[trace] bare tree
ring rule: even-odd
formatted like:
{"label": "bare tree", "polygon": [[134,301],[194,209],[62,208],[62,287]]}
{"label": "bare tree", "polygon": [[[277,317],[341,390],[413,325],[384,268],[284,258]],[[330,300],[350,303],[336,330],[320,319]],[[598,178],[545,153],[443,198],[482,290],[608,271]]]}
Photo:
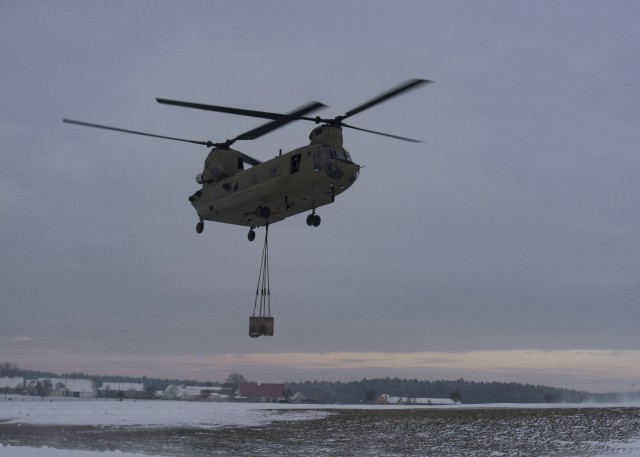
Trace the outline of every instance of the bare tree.
{"label": "bare tree", "polygon": [[372,402],[375,398],[375,391],[370,389],[366,391],[366,399],[370,402]]}
{"label": "bare tree", "polygon": [[41,397],[49,396],[51,394],[52,386],[51,380],[47,379],[46,379],[41,382],[42,381],[38,381],[36,387],[36,395],[40,396]]}
{"label": "bare tree", "polygon": [[241,383],[248,382],[241,374],[233,373],[228,376],[223,385],[223,393],[230,396],[234,396],[239,387]]}
{"label": "bare tree", "polygon": [[0,377],[15,377],[19,372],[20,371],[18,365],[15,363],[6,361],[0,363]]}

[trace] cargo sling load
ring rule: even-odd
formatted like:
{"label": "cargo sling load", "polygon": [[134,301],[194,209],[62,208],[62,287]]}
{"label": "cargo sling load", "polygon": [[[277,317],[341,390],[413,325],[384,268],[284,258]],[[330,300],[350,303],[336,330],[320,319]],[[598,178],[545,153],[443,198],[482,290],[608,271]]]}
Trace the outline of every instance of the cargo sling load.
{"label": "cargo sling load", "polygon": [[268,253],[268,232],[269,226],[267,222],[265,229],[265,239],[263,249],[254,305],[253,314],[250,318],[249,331],[249,336],[255,338],[262,336],[273,336],[274,328],[274,319],[271,315],[270,302],[269,258]]}

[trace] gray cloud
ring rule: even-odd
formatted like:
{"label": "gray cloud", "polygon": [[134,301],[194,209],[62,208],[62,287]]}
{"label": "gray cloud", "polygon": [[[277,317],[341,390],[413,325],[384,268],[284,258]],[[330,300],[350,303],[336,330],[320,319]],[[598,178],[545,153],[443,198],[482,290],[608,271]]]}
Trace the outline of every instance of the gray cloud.
{"label": "gray cloud", "polygon": [[[29,348],[147,355],[277,351],[448,351],[486,349],[638,349],[637,328],[640,267],[640,218],[637,207],[640,98],[634,92],[639,68],[637,3],[477,3],[404,2],[401,7],[385,2],[311,3],[283,2],[203,3],[140,2],[129,4],[61,2],[4,4],[0,22],[1,93],[0,140],[1,333],[7,350],[29,343]],[[207,151],[196,146],[62,125],[63,116],[186,138],[222,140],[259,125],[255,120],[157,105],[157,96],[276,111],[289,110],[311,99],[329,104],[326,114],[336,116],[411,76],[429,78],[434,84],[353,118],[353,125],[422,138],[426,143],[406,144],[357,132],[345,132],[345,145],[364,168],[356,185],[330,206],[321,209],[322,227],[310,231],[301,215],[271,227],[272,309],[276,318],[276,337],[257,341],[247,338],[247,317],[252,311],[262,243],[248,244],[243,228],[208,224],[203,235],[195,235],[196,216],[187,201]],[[306,143],[311,125],[297,123],[238,148],[263,160]]]}

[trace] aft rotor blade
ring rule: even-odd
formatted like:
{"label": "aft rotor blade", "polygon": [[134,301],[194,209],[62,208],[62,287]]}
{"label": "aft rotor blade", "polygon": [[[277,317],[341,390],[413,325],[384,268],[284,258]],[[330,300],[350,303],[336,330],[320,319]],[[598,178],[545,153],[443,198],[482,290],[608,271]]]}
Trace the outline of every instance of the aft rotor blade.
{"label": "aft rotor blade", "polygon": [[313,101],[289,113],[285,114],[283,118],[274,120],[270,122],[237,136],[234,140],[252,140],[264,135],[285,125],[296,120],[305,119],[311,120],[311,118],[300,117],[313,111],[326,107],[327,106],[317,101]]}
{"label": "aft rotor blade", "polygon": [[185,142],[202,145],[210,147],[213,144],[209,141],[199,141],[180,138],[166,136],[131,130],[108,126],[104,125],[96,124],[68,119],[63,119],[63,122],[67,123],[96,128],[115,131],[158,138]]}
{"label": "aft rotor blade", "polygon": [[345,127],[374,134],[375,134],[392,138],[410,142],[416,143],[420,143],[423,141],[404,137],[385,133],[366,129],[353,126],[347,124],[341,123],[341,127]]}
{"label": "aft rotor blade", "polygon": [[[298,119],[303,115],[326,106],[319,102],[311,102],[287,114],[287,118],[275,120],[237,136],[233,141],[240,140],[253,140],[274,130],[288,123]],[[254,166],[260,164],[261,162],[254,158],[243,153],[242,154],[244,162]]]}
{"label": "aft rotor blade", "polygon": [[[371,100],[349,111],[342,116],[338,119],[345,119],[361,112],[407,91],[417,88],[417,87],[431,83],[433,81],[421,79],[411,79],[402,84],[399,85],[390,90],[383,93]],[[374,134],[379,132],[370,132]]]}
{"label": "aft rotor blade", "polygon": [[240,153],[242,156],[244,162],[250,164],[248,165],[255,166],[261,164],[262,162],[246,154],[242,153]]}

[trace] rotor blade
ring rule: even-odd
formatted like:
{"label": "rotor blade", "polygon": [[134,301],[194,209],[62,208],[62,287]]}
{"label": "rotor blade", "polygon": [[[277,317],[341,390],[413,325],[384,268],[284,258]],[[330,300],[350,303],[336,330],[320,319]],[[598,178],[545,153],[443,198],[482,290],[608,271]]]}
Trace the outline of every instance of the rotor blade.
{"label": "rotor blade", "polygon": [[251,166],[255,166],[261,164],[262,162],[257,160],[250,156],[246,154],[242,153],[240,153],[242,156],[244,162],[250,164]]}
{"label": "rotor blade", "polygon": [[277,119],[263,125],[237,136],[234,140],[252,140],[264,135],[289,123],[296,120],[305,119],[311,120],[311,118],[302,118],[303,115],[321,108],[327,107],[325,104],[313,101],[295,110],[284,115],[285,117]]}
{"label": "rotor blade", "polygon": [[[288,118],[275,120],[252,130],[244,133],[236,137],[233,141],[240,140],[250,140],[255,139],[280,127],[299,118],[301,116],[317,109],[327,106],[319,102],[311,102],[287,114]],[[241,153],[245,163],[255,166],[261,163],[261,162],[246,154]]]}
{"label": "rotor blade", "polygon": [[96,124],[68,119],[63,119],[63,122],[72,124],[115,131],[158,138],[185,142],[202,145],[210,147],[213,144],[209,141],[198,141],[179,138],[160,135],[125,129],[108,126],[104,125]]}
{"label": "rotor blade", "polygon": [[353,126],[347,124],[341,123],[341,127],[345,127],[357,130],[375,134],[384,136],[405,141],[416,143],[422,143],[422,141],[405,137],[389,134],[371,130],[366,129]]}
{"label": "rotor blade", "polygon": [[383,93],[371,100],[349,111],[344,115],[339,117],[340,120],[345,119],[361,112],[400,94],[409,90],[417,88],[419,86],[431,83],[433,81],[420,79],[411,79],[402,84],[399,85]]}
{"label": "rotor blade", "polygon": [[[292,117],[291,115],[261,111],[251,110],[229,107],[180,101],[158,98],[155,99],[159,102],[157,103],[179,106],[198,109],[231,114],[275,120],[286,120]],[[312,118],[299,117],[299,119],[304,119],[313,120]]]}

